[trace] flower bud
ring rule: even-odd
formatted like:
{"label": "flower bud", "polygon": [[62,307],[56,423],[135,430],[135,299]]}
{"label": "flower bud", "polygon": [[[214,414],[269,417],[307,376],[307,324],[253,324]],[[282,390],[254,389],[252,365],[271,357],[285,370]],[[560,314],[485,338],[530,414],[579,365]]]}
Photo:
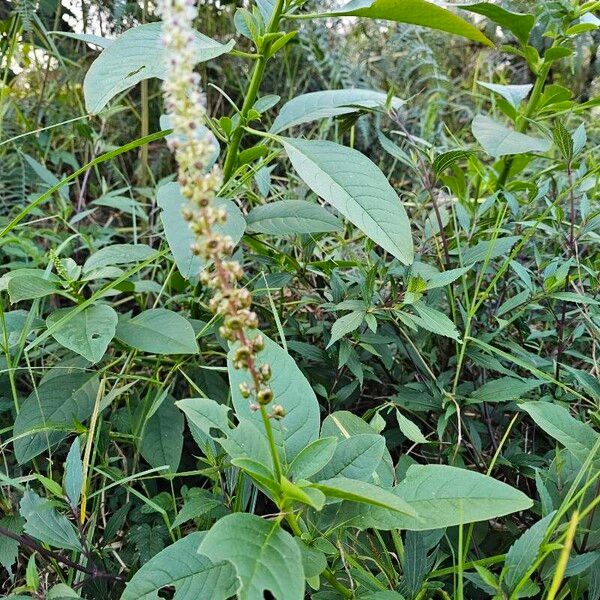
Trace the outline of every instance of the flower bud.
{"label": "flower bud", "polygon": [[257,400],[260,405],[266,405],[270,403],[273,399],[273,391],[269,388],[262,388],[257,394]]}

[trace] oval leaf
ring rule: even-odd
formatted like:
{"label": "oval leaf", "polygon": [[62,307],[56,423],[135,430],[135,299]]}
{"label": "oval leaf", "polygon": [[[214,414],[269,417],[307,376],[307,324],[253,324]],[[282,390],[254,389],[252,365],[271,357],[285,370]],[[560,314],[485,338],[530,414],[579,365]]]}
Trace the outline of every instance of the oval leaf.
{"label": "oval leaf", "polygon": [[436,29],[467,38],[489,46],[493,45],[488,38],[475,27],[451,12],[435,4],[421,0],[352,0],[352,1],[331,14],[364,17],[376,19],[382,19],[423,26],[429,28]]}
{"label": "oval leaf", "polygon": [[284,200],[266,204],[252,209],[245,220],[252,231],[275,235],[318,233],[340,231],[343,227],[341,222],[332,214],[320,205],[302,200]]}
{"label": "oval leaf", "polygon": [[545,152],[549,150],[551,146],[550,142],[547,140],[526,135],[508,128],[487,116],[481,115],[477,115],[472,122],[472,132],[474,136],[488,154],[495,158],[506,155],[522,154],[529,152]]}
{"label": "oval leaf", "polygon": [[[319,425],[319,405],[311,386],[289,354],[266,336],[263,336],[265,340],[265,349],[258,354],[257,362],[258,366],[267,362],[271,367],[273,375],[269,383],[274,395],[274,402],[283,406],[287,416],[272,424],[277,440],[277,445],[282,448],[285,456],[289,462],[303,449],[318,437]],[[259,430],[264,431],[260,413],[250,411],[248,399],[243,398],[239,390],[240,383],[245,382],[251,385],[250,375],[244,371],[234,369],[232,359],[234,348],[228,353],[228,369],[233,403],[238,416],[258,424]]]}
{"label": "oval leaf", "polygon": [[[85,108],[92,114],[99,113],[114,96],[143,80],[154,77],[164,79],[168,68],[167,57],[161,39],[162,23],[156,22],[137,26],[127,31],[109,44],[92,64],[86,75],[84,82]],[[195,39],[196,63],[210,60],[230,51],[234,44],[233,40],[223,45],[195,31]]]}
{"label": "oval leaf", "polygon": [[241,585],[237,596],[239,600],[254,600],[263,599],[265,591],[270,591],[276,600],[302,600],[304,596],[304,576],[301,553],[292,536],[281,528],[277,521],[269,521],[252,514],[235,513],[222,518],[213,525],[200,545],[199,552],[207,556],[214,562],[226,560],[233,564],[237,572]]}
{"label": "oval leaf", "polygon": [[[341,90],[327,90],[303,94],[294,98],[283,105],[270,130],[273,133],[278,133],[293,126],[324,118],[348,114],[366,109],[381,109],[386,106],[388,97],[385,93],[364,89],[343,89]],[[392,98],[391,103],[392,108],[399,108],[404,102],[398,98]]]}
{"label": "oval leaf", "polygon": [[119,340],[131,347],[142,351],[157,354],[194,354],[198,352],[198,348],[193,328],[189,321],[182,316],[172,311],[160,308],[147,310],[130,319],[121,319],[118,324],[116,335]]}
{"label": "oval leaf", "polygon": [[283,138],[283,145],[294,168],[302,179],[314,192],[332,205],[370,238],[406,265],[413,262],[413,247],[408,217],[396,193],[378,167],[365,156],[357,151],[332,142]]}
{"label": "oval leaf", "polygon": [[213,563],[205,556],[198,554],[197,550],[205,536],[205,532],[194,532],[164,549],[148,561],[139,569],[128,583],[120,600],[138,600],[144,598],[158,598],[157,591],[171,585],[176,589],[175,600],[195,600],[199,598],[209,598],[213,600],[225,600],[234,595],[239,584],[235,571],[229,563],[222,561]]}
{"label": "oval leaf", "polygon": [[[115,335],[118,319],[118,315],[111,306],[99,304],[90,306],[74,314],[60,328],[52,330],[52,337],[63,346],[82,356],[92,363],[96,363],[102,359],[110,342]],[[63,309],[53,312],[47,319],[47,325],[50,329],[59,321],[64,318],[70,313],[72,309]]]}

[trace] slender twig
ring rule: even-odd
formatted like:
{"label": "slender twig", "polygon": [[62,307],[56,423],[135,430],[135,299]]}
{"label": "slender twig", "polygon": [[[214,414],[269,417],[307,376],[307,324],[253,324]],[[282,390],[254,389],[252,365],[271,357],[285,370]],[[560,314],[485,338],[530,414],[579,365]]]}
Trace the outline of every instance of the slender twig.
{"label": "slender twig", "polygon": [[0,525],[0,534],[14,540],[27,547],[37,552],[45,558],[49,560],[53,560],[66,566],[87,574],[94,578],[103,578],[124,581],[123,577],[105,572],[92,567],[87,567],[79,564],[66,557],[60,553],[48,549],[32,538],[27,535],[20,535]]}

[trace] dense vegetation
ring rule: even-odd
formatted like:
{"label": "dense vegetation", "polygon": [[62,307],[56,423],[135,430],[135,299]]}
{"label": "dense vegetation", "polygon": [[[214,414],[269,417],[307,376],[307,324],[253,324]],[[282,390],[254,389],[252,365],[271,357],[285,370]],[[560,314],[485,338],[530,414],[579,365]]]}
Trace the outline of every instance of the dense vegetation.
{"label": "dense vegetation", "polygon": [[406,600],[495,598],[600,599],[600,291],[599,286],[600,2],[571,0],[483,3],[446,8],[420,0],[354,0],[347,5],[287,0],[230,3],[18,0],[0,4],[0,593],[9,598],[324,600]]}

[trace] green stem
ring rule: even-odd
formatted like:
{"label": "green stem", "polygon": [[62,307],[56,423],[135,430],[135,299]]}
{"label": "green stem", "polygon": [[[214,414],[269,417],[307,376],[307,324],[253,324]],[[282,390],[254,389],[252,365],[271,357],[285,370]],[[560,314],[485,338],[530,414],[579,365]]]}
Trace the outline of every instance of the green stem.
{"label": "green stem", "polygon": [[[225,184],[230,179],[235,169],[237,162],[239,149],[244,133],[244,126],[246,122],[248,114],[254,105],[261,84],[268,58],[270,44],[268,42],[263,49],[261,47],[260,56],[256,62],[241,110],[241,117],[239,126],[234,132],[227,151],[223,169],[223,179]],[[284,6],[284,0],[277,0],[270,22],[267,29],[267,34],[276,32],[278,28]]]}
{"label": "green stem", "polygon": [[329,569],[325,569],[322,574],[324,578],[328,581],[333,588],[337,591],[345,598],[354,598],[354,593],[338,581],[333,573]]}
{"label": "green stem", "polygon": [[[537,77],[531,94],[522,117],[518,118],[516,124],[516,132],[523,133],[527,127],[528,122],[531,116],[534,112],[541,96],[547,78],[551,67],[552,61],[543,63]],[[503,169],[498,179],[496,189],[500,189],[504,188],[508,176],[513,163],[514,158],[512,156],[504,160]]]}
{"label": "green stem", "polygon": [[282,470],[278,452],[275,443],[271,422],[265,406],[261,404],[260,411],[264,425],[268,441],[273,462],[274,474],[277,482],[279,485],[283,473]]}

